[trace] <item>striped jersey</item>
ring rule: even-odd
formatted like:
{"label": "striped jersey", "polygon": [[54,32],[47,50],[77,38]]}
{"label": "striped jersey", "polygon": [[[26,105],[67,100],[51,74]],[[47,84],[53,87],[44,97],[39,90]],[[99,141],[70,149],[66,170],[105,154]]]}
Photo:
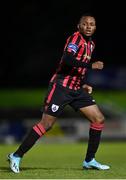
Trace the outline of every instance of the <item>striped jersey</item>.
{"label": "striped jersey", "polygon": [[[63,58],[61,58],[61,60],[55,74],[52,77],[50,81],[51,82],[56,82],[63,86],[64,87],[74,90],[78,90],[83,84],[87,68],[77,67],[73,67],[68,65],[63,62]],[[68,52],[74,56],[75,60],[82,62],[89,63],[91,59],[91,56],[95,46],[94,42],[91,39],[87,41],[79,31],[76,32],[70,36],[68,38],[65,45],[63,53]]]}

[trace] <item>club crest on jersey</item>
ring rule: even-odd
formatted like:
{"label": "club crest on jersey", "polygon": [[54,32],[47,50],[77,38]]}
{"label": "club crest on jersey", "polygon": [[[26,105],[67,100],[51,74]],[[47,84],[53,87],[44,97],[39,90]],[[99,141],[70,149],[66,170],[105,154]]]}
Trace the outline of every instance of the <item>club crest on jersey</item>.
{"label": "club crest on jersey", "polygon": [[54,104],[52,104],[51,108],[53,112],[56,112],[59,108],[59,106]]}

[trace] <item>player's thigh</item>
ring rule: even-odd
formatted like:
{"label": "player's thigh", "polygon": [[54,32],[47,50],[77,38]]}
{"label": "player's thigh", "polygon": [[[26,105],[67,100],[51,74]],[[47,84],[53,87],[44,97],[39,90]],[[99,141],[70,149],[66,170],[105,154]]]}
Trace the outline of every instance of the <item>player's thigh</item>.
{"label": "player's thigh", "polygon": [[89,119],[87,120],[90,120],[92,122],[103,123],[104,121],[104,116],[100,109],[99,108],[96,104],[89,106],[80,108],[81,113]]}
{"label": "player's thigh", "polygon": [[45,99],[44,107],[43,111],[44,113],[55,117],[59,117],[63,111],[65,106],[71,101],[71,97],[68,96],[68,93],[64,88],[57,84],[53,84],[53,85],[50,89],[50,90],[47,95]]}

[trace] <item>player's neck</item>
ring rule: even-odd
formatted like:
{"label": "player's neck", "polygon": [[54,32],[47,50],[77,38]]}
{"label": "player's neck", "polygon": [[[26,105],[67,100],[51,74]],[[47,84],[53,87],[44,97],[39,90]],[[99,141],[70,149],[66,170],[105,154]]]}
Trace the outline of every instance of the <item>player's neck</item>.
{"label": "player's neck", "polygon": [[80,33],[86,41],[86,42],[91,41],[92,37],[91,39],[91,36],[89,37],[81,33]]}

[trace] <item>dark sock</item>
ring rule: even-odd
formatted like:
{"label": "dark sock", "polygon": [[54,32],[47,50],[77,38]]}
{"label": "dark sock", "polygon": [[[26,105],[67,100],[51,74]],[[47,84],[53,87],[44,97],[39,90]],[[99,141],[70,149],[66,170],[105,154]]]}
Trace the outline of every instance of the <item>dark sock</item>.
{"label": "dark sock", "polygon": [[19,157],[23,157],[23,156],[26,152],[32,148],[32,147],[41,136],[45,133],[45,129],[40,125],[40,122],[39,124],[35,125],[31,131],[29,133],[22,143],[14,154],[14,156]]}
{"label": "dark sock", "polygon": [[87,162],[91,161],[95,156],[95,154],[97,151],[100,141],[101,134],[101,130],[97,130],[90,128],[89,133],[89,138],[87,152],[85,160]]}

